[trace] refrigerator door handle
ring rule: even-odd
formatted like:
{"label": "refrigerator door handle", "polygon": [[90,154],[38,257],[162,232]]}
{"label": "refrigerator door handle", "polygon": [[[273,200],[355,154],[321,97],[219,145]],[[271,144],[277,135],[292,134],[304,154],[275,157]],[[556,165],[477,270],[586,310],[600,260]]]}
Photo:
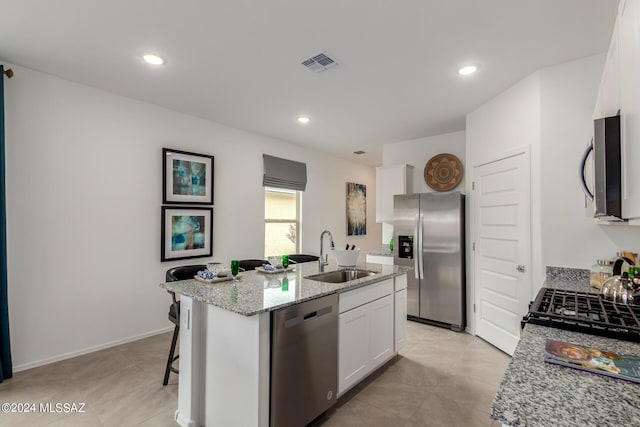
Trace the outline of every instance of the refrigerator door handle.
{"label": "refrigerator door handle", "polygon": [[424,262],[422,253],[423,249],[423,225],[424,215],[421,213],[419,213],[418,218],[418,248],[417,257],[419,260],[418,264],[419,266],[419,279],[424,280]]}
{"label": "refrigerator door handle", "polygon": [[419,229],[420,219],[419,214],[416,214],[416,220],[414,229],[413,250],[414,266],[415,278],[418,279],[420,278],[419,262],[420,256],[419,258],[418,245],[418,239],[420,228]]}

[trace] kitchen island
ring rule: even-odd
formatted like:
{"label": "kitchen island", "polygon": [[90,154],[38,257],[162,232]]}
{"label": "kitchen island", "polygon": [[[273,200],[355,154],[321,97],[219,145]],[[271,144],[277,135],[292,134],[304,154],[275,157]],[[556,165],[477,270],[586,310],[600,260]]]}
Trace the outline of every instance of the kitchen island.
{"label": "kitchen island", "polygon": [[[622,380],[607,377],[562,366],[550,364],[543,361],[546,338],[621,353],[640,355],[640,344],[636,343],[531,324],[527,324],[521,334],[520,340],[504,376],[491,408],[491,417],[504,425],[515,426],[636,426],[640,425],[640,385]],[[549,268],[544,287],[590,292],[597,292],[589,286],[588,270],[581,270]]]}
{"label": "kitchen island", "polygon": [[[283,308],[331,294],[340,294],[340,337],[344,338],[359,331],[347,329],[353,313],[358,314],[375,303],[386,303],[383,331],[387,331],[382,351],[360,357],[361,353],[352,347],[347,353],[347,345],[353,345],[351,340],[343,342],[339,349],[339,385],[336,393],[338,397],[395,355],[403,340],[406,317],[406,269],[397,266],[366,263],[359,264],[357,268],[376,272],[372,275],[343,283],[328,283],[306,278],[319,272],[319,262],[297,264],[294,271],[269,274],[253,271],[243,273],[237,282],[202,283],[195,279],[161,284],[164,289],[181,294],[180,332],[180,367],[176,421],[183,426],[269,426],[271,330],[271,312]],[[337,265],[325,266],[325,272],[337,270]],[[376,337],[372,335],[370,348],[375,348]]]}

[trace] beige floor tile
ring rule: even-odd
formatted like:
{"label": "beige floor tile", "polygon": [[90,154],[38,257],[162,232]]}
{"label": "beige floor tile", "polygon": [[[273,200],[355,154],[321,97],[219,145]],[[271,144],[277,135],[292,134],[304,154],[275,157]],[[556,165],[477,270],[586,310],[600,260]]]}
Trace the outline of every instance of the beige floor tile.
{"label": "beige floor tile", "polygon": [[405,421],[394,416],[387,411],[376,407],[364,402],[353,399],[351,399],[347,404],[341,407],[332,414],[329,419],[321,423],[322,427],[382,427],[401,426]]}
{"label": "beige floor tile", "polygon": [[427,390],[432,389],[443,380],[443,377],[447,372],[425,366],[412,359],[400,356],[397,361],[384,372],[375,382],[377,384],[391,384],[395,383],[409,385],[422,390]]}
{"label": "beige floor tile", "polygon": [[117,398],[92,404],[91,407],[105,427],[132,426],[145,421],[152,417],[166,412],[167,408],[177,408],[177,401],[171,394],[165,391],[161,383],[157,383],[143,387],[136,391],[120,396]]}
{"label": "beige floor tile", "polygon": [[89,382],[84,381],[78,384],[82,400],[90,402],[99,402],[114,399],[138,390],[143,389],[147,386],[161,384],[161,375],[151,375],[140,367],[136,366],[130,366],[123,369],[112,372],[108,375]]}
{"label": "beige floor tile", "polygon": [[25,413],[0,413],[0,426],[5,427],[37,427],[44,426],[58,420],[65,418],[68,414],[53,414],[36,411],[35,412]]}
{"label": "beige floor tile", "polygon": [[405,384],[385,381],[383,376],[365,387],[360,393],[352,399],[374,406],[395,418],[409,420],[413,414],[425,401],[430,390],[420,388]]}
{"label": "beige floor tile", "polygon": [[[147,367],[158,367],[165,366],[170,349],[171,339],[171,334],[162,334],[156,336],[118,346],[117,349],[128,361],[140,366]],[[179,349],[178,347],[175,354],[179,354]]]}
{"label": "beige floor tile", "polygon": [[484,381],[462,376],[457,376],[445,384],[441,384],[436,388],[435,393],[443,398],[462,404],[469,409],[473,408],[488,413],[498,388],[498,385],[489,384]]}
{"label": "beige floor tile", "polygon": [[177,405],[172,406],[170,405],[165,408],[162,412],[146,420],[141,423],[136,425],[140,427],[177,427],[178,425],[175,420],[175,412]]}
{"label": "beige floor tile", "polygon": [[[415,322],[407,322],[407,343],[399,355],[339,400],[337,405],[318,425],[333,427],[338,426],[419,426],[448,425],[491,426],[492,422],[488,416],[490,406],[510,357],[487,343],[473,336]],[[116,426],[137,425],[151,427],[175,426],[174,413],[177,406],[177,384],[179,376],[171,373],[169,385],[165,387],[161,385],[172,334],[167,333],[16,374],[13,379],[0,384],[0,401],[19,402],[87,402],[87,414],[22,414],[15,416],[0,413],[0,427],[24,426]]]}
{"label": "beige floor tile", "polygon": [[77,413],[66,416],[66,417],[47,425],[47,427],[102,427],[103,425],[95,414],[88,407],[85,413]]}
{"label": "beige floor tile", "polygon": [[405,427],[429,427],[452,426],[479,427],[490,427],[492,422],[489,416],[489,409],[482,411],[438,395],[432,395],[413,415],[410,421],[405,424]]}

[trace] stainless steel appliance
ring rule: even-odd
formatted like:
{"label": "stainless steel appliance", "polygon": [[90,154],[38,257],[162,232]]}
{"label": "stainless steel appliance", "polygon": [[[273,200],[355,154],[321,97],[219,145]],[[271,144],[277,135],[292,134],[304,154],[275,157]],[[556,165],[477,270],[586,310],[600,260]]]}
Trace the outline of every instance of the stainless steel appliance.
{"label": "stainless steel appliance", "polygon": [[454,331],[464,330],[466,309],[465,270],[465,233],[464,216],[465,196],[459,192],[429,193],[394,196],[394,264],[413,267],[413,271],[408,274],[407,303],[408,319],[419,320],[449,327]]}
{"label": "stainless steel appliance", "polygon": [[[621,138],[620,115],[594,120],[594,138],[587,147],[583,155],[579,172],[581,185],[587,199],[593,202],[593,217],[617,221],[621,221],[623,217],[622,212],[622,203],[621,190],[622,186],[621,175]],[[593,193],[589,188],[586,181],[586,170],[588,157],[593,150]]]}
{"label": "stainless steel appliance", "polygon": [[629,341],[640,342],[640,305],[617,303],[603,299],[597,294],[562,289],[542,288],[538,293],[535,300],[530,305],[529,312],[523,319],[521,323],[522,328],[528,323],[619,339]]}
{"label": "stainless steel appliance", "polygon": [[337,350],[338,336],[338,294],[334,294],[273,311],[271,321],[271,378],[270,427],[296,427],[305,426],[335,404],[336,400],[338,374],[337,370],[338,356]]}

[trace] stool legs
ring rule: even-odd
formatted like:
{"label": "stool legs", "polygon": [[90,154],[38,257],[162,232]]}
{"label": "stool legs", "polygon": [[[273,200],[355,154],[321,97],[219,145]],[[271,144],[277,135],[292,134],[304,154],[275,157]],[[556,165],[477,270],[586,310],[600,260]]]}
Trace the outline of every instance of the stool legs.
{"label": "stool legs", "polygon": [[172,341],[166,367],[163,383],[165,387],[168,383],[170,372],[179,373],[178,369],[172,367],[173,362],[179,358],[179,355],[174,356],[176,346],[179,333],[179,326],[176,325],[174,329]]}

